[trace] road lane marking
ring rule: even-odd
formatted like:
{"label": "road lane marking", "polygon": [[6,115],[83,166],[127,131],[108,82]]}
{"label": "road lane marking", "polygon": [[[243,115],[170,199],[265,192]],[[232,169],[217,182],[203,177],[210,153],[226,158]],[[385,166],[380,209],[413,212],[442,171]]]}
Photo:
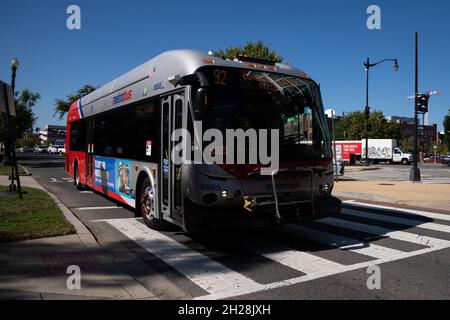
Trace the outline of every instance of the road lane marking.
{"label": "road lane marking", "polygon": [[416,215],[439,220],[450,221],[450,215],[446,214],[442,214],[430,212],[421,211],[417,210],[407,209],[402,208],[385,206],[381,205],[367,204],[355,201],[355,202],[349,204],[356,210],[363,210],[364,208],[381,209],[382,209],[394,212],[403,213],[408,213],[412,215]]}
{"label": "road lane marking", "polygon": [[262,290],[264,286],[237,272],[230,269],[216,261],[154,230],[150,229],[135,219],[121,219],[119,220],[108,220],[107,222],[135,242],[148,251],[161,259],[186,277],[198,286],[210,294],[221,296],[234,296],[251,292]]}
{"label": "road lane marking", "polygon": [[85,207],[75,208],[75,210],[83,211],[90,210],[100,210],[115,209],[119,209],[124,207],[118,206],[99,206],[97,207]]}
{"label": "road lane marking", "polygon": [[318,220],[318,222],[343,228],[358,231],[369,233],[377,235],[384,236],[394,239],[402,241],[409,242],[425,246],[437,248],[444,248],[450,246],[450,241],[443,240],[431,237],[424,236],[417,234],[402,231],[398,231],[391,229],[359,223],[340,219],[332,218],[325,218]]}
{"label": "road lane marking", "polygon": [[287,232],[292,235],[308,239],[344,250],[353,252],[378,259],[394,259],[399,255],[403,254],[405,252],[361,241],[354,239],[333,234],[297,225],[289,225],[281,227],[282,230]]}
{"label": "road lane marking", "polygon": [[255,239],[246,240],[243,245],[243,249],[260,255],[266,258],[276,262],[307,274],[324,273],[328,273],[334,270],[344,270],[346,266],[314,255],[306,252],[299,251],[283,245],[268,241],[259,238]]}
{"label": "road lane marking", "polygon": [[385,215],[386,214],[378,214],[356,210],[350,209],[343,209],[342,213],[349,215],[376,220],[393,223],[414,227],[417,227],[441,232],[450,233],[450,226],[429,222],[408,219]]}
{"label": "road lane marking", "polygon": [[56,178],[52,177],[51,178],[51,183],[62,183],[62,181],[58,181]]}

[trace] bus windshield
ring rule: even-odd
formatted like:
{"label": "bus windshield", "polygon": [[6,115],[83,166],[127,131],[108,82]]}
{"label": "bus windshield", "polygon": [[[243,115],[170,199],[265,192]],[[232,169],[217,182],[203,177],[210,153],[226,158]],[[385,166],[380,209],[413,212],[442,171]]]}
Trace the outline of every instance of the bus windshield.
{"label": "bus windshield", "polygon": [[206,76],[211,86],[207,104],[202,113],[203,129],[216,128],[222,131],[229,129],[270,129],[278,129],[280,137],[279,146],[281,161],[285,162],[309,160],[332,159],[331,141],[321,101],[319,89],[313,81],[291,76],[260,71],[231,68],[206,67],[199,70]]}

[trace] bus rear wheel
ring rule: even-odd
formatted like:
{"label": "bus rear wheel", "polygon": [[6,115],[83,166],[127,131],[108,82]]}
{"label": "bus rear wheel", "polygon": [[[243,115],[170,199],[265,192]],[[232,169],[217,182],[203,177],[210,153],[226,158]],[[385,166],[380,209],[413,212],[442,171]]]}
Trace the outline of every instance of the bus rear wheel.
{"label": "bus rear wheel", "polygon": [[138,210],[140,214],[143,218],[147,226],[153,229],[159,229],[161,224],[159,219],[154,215],[156,214],[155,209],[155,200],[156,202],[155,195],[156,197],[155,191],[148,177],[146,177],[142,183],[140,188],[139,197],[139,205]]}

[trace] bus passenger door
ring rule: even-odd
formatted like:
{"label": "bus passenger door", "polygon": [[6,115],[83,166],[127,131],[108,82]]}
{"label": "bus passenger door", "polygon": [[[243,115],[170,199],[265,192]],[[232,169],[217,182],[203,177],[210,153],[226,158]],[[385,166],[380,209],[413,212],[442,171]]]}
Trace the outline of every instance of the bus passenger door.
{"label": "bus passenger door", "polygon": [[93,174],[94,166],[93,162],[94,146],[94,127],[95,125],[93,117],[91,117],[87,119],[87,143],[86,164],[86,182],[87,186],[92,187],[93,185]]}
{"label": "bus passenger door", "polygon": [[182,216],[182,188],[181,184],[182,178],[182,165],[178,163],[174,163],[171,158],[172,151],[176,144],[171,141],[171,134],[177,129],[182,128],[182,120],[184,101],[184,93],[178,93],[162,98],[161,129],[161,153],[160,188],[161,192],[160,200],[161,216],[176,220],[180,220]]}

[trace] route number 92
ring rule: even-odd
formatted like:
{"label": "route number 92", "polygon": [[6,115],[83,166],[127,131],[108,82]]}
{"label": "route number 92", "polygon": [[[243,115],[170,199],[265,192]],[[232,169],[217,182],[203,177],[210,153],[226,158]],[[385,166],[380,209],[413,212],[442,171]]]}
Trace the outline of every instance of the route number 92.
{"label": "route number 92", "polygon": [[214,82],[216,85],[220,85],[225,86],[226,84],[227,72],[224,70],[214,69]]}

